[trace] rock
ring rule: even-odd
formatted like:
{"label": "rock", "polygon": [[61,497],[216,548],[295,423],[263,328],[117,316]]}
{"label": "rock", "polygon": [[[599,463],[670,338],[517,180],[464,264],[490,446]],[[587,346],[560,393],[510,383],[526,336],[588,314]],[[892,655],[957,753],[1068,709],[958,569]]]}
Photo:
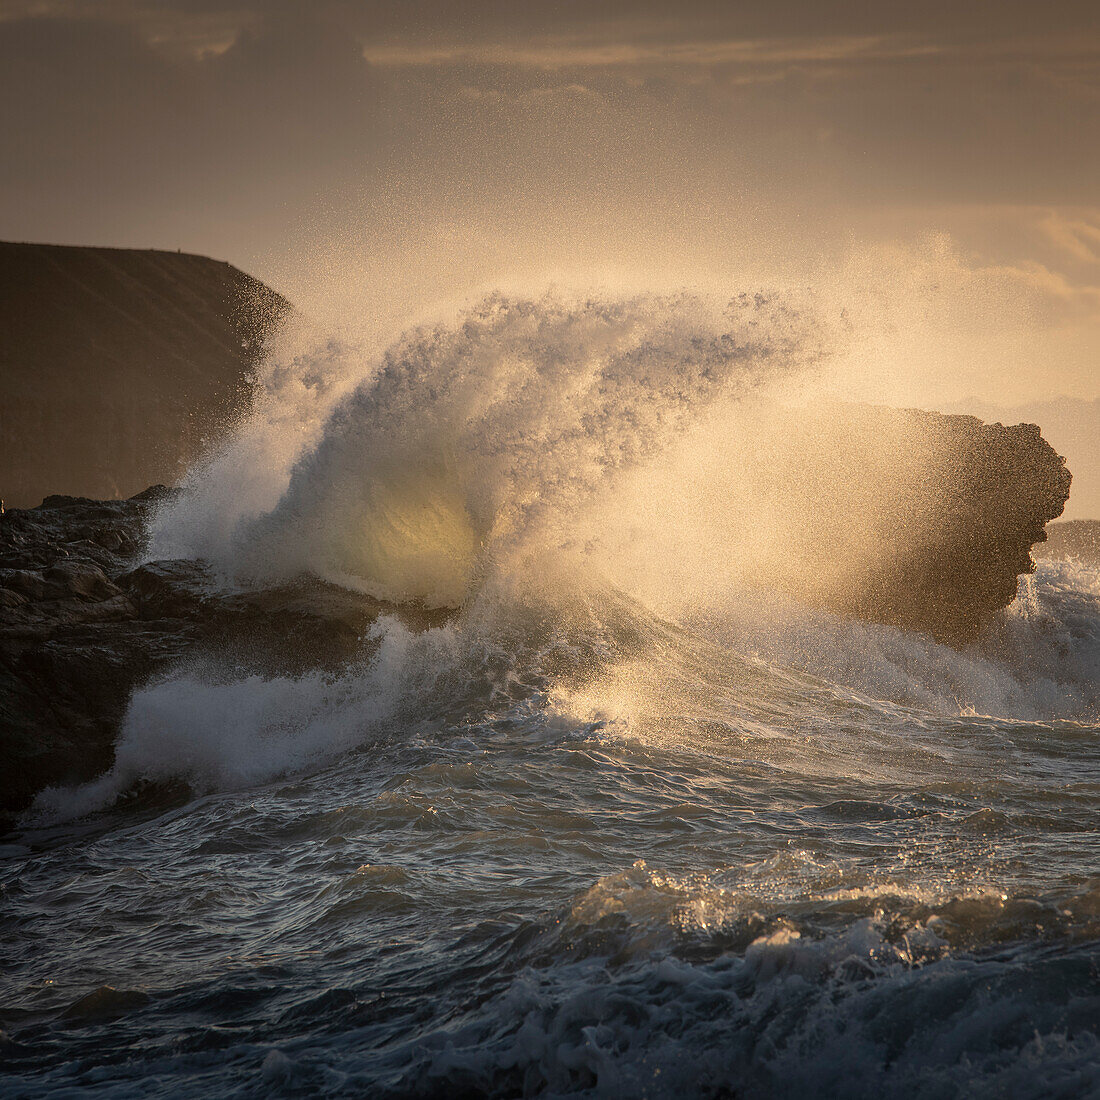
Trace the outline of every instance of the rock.
{"label": "rock", "polygon": [[99,566],[90,562],[74,560],[62,560],[49,567],[44,574],[44,580],[63,596],[70,596],[91,601],[104,600],[123,595],[121,590],[110,581]]}
{"label": "rock", "polygon": [[48,639],[61,631],[81,624],[116,621],[134,618],[138,610],[127,596],[120,594],[113,598],[93,603],[78,599],[43,601],[35,604],[28,601],[18,608],[9,608],[0,626],[0,639]]}
{"label": "rock", "polygon": [[206,612],[212,588],[211,578],[204,564],[193,561],[166,560],[146,563],[119,576],[119,584],[129,592],[140,605],[142,616],[149,619],[166,618],[198,619]]}
{"label": "rock", "polygon": [[[291,312],[288,302],[262,283],[228,264],[205,257],[165,251],[79,247],[0,242],[0,495],[10,507],[28,507],[48,492],[82,494],[98,498],[123,496],[155,481],[174,481],[246,406],[252,392],[252,374],[268,337]],[[86,498],[51,496],[46,507],[88,507]],[[99,518],[89,513],[89,525],[95,527]]]}
{"label": "rock", "polygon": [[[159,487],[126,501],[98,502],[54,495],[34,510],[12,510],[0,516],[0,552],[11,565],[0,571],[0,750],[0,809],[11,813],[25,808],[43,787],[89,780],[111,766],[115,738],[133,690],[185,655],[213,655],[226,666],[278,674],[296,674],[315,667],[337,667],[361,652],[362,636],[381,610],[398,611],[373,599],[306,577],[271,590],[247,591],[220,587],[203,562],[161,561],[138,564],[103,545],[114,532],[122,545],[142,546],[144,524],[151,508],[171,491]],[[440,621],[441,616],[403,608],[400,613],[417,629]],[[104,536],[94,543],[83,536],[95,524]]]}
{"label": "rock", "polygon": [[26,807],[37,792],[47,786],[88,780],[111,765],[115,736],[133,690],[170,661],[183,657],[196,639],[186,631],[159,624],[148,624],[132,619],[107,622],[73,623],[54,628],[46,635],[0,636],[0,726],[5,730],[0,746],[0,770],[5,776],[0,808],[11,812]]}
{"label": "rock", "polygon": [[26,606],[29,598],[16,590],[0,587],[0,610],[12,610]]}
{"label": "rock", "polygon": [[45,599],[48,588],[45,578],[40,572],[28,569],[2,569],[0,573],[0,589],[2,589],[21,594],[24,601]]}
{"label": "rock", "polygon": [[1030,548],[1045,539],[1044,524],[1062,514],[1072,476],[1035,425],[987,425],[973,417],[835,403],[810,410],[786,411],[770,418],[766,439],[744,473],[755,498],[769,501],[767,521],[774,528],[767,552],[755,566],[755,583],[781,589],[802,602],[858,618],[928,633],[949,644],[960,645],[976,637],[990,617],[1015,599],[1019,575],[1035,571]]}
{"label": "rock", "polygon": [[82,498],[51,496],[34,508],[22,509],[10,508],[0,516],[0,579],[11,570],[42,572],[65,558],[74,557],[97,566],[109,576],[119,573],[144,543],[146,522],[155,507],[179,491],[156,485],[128,500],[92,501]]}

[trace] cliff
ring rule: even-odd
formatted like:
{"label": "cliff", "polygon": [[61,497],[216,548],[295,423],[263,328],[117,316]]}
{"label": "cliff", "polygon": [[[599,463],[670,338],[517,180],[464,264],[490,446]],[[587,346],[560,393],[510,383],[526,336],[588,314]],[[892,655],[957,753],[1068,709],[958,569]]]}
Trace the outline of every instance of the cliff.
{"label": "cliff", "polygon": [[155,481],[173,482],[204,447],[245,404],[249,390],[248,373],[260,354],[265,338],[290,307],[277,293],[229,264],[194,255],[158,251],[0,243],[0,496],[9,508],[35,505],[50,492],[105,498],[128,496]]}

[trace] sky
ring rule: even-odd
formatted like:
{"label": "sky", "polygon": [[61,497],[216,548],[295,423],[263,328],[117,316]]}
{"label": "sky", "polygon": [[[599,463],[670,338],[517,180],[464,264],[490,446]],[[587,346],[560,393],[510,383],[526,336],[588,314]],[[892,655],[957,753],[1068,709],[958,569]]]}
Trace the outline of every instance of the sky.
{"label": "sky", "polygon": [[809,286],[852,326],[845,395],[929,406],[977,400],[1011,408],[1062,397],[1091,403],[1100,393],[1100,9],[1094,2],[905,3],[805,0],[740,3],[411,1],[385,3],[189,0],[0,0],[0,238],[190,250],[226,259],[276,286],[312,316],[371,315],[392,323],[490,287],[535,287],[549,282],[668,287],[690,285],[733,293],[762,286]]}

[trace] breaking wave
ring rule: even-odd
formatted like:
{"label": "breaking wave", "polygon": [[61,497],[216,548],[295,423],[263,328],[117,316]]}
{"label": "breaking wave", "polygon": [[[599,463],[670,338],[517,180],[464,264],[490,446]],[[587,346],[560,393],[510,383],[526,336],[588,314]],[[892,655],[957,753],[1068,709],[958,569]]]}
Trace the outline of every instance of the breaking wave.
{"label": "breaking wave", "polygon": [[[77,791],[44,792],[37,808],[68,817],[107,804],[138,782],[183,779],[196,790],[233,789],[310,768],[406,729],[520,706],[526,715],[657,740],[706,741],[704,715],[774,746],[789,740],[768,716],[783,698],[793,726],[840,708],[871,738],[908,724],[968,715],[1027,721],[1095,722],[1100,714],[1100,591],[1095,574],[1067,563],[1046,563],[1005,615],[962,652],[922,634],[846,619],[779,594],[770,583],[799,525],[820,529],[827,498],[797,476],[799,460],[773,398],[805,393],[832,337],[810,307],[784,296],[744,295],[721,305],[694,296],[526,300],[493,295],[457,318],[410,331],[380,352],[328,340],[269,363],[252,417],[155,517],[147,557],[203,557],[219,568],[222,584],[271,584],[308,572],[382,599],[457,609],[449,624],[417,634],[393,616],[382,616],[364,639],[359,663],[297,678],[226,674],[215,661],[193,661],[136,693],[121,731],[111,772]],[[836,477],[882,478],[884,491],[922,471],[898,469],[868,440],[858,443],[866,460],[836,471]],[[816,554],[814,585],[851,583],[851,561],[824,567]],[[838,512],[825,526],[850,523]]]}
{"label": "breaking wave", "polygon": [[[596,533],[569,526],[580,511],[631,471],[656,459],[715,408],[781,384],[811,367],[825,352],[820,323],[782,296],[744,296],[720,305],[694,296],[525,300],[493,295],[452,322],[410,331],[375,358],[325,345],[318,375],[359,375],[358,385],[332,408],[321,398],[302,416],[301,380],[314,370],[313,364],[270,374],[253,422],[190,482],[188,495],[154,524],[149,557],[205,556],[236,577],[265,582],[307,571],[386,599],[457,607],[494,560]],[[287,425],[285,392],[294,411],[303,423]]]}

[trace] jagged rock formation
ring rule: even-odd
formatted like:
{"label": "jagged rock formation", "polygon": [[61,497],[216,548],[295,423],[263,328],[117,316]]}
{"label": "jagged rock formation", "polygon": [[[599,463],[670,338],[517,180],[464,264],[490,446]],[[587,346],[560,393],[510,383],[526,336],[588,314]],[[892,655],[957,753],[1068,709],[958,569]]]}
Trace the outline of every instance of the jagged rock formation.
{"label": "jagged rock formation", "polygon": [[105,498],[126,496],[156,481],[173,482],[208,442],[245,406],[249,392],[248,373],[260,354],[264,340],[290,306],[267,286],[225,263],[199,256],[158,251],[0,243],[0,496],[9,507],[30,507],[49,493],[63,492]]}
{"label": "jagged rock formation", "polygon": [[1089,400],[1059,396],[1010,407],[971,398],[944,408],[943,412],[972,414],[989,423],[997,421],[1007,424],[1029,422],[1041,425],[1044,438],[1060,453],[1064,455],[1074,474],[1073,496],[1067,507],[1075,519],[1100,518],[1100,398]]}
{"label": "jagged rock formation", "polygon": [[858,419],[860,430],[880,433],[883,448],[896,448],[918,475],[901,488],[877,521],[886,553],[864,589],[852,599],[848,610],[857,616],[932,633],[935,637],[956,644],[974,638],[990,615],[1008,605],[1016,596],[1018,576],[1035,571],[1030,548],[1046,539],[1045,525],[1063,512],[1072,479],[1063,459],[1043,439],[1036,424],[988,425],[975,418],[909,410],[859,408],[848,412],[848,422]]}
{"label": "jagged rock formation", "polygon": [[769,425],[770,439],[783,439],[759,464],[765,469],[753,492],[776,502],[772,515],[779,534],[760,579],[808,603],[846,615],[932,634],[937,639],[957,646],[975,638],[988,618],[1015,598],[1019,575],[1035,571],[1029,549],[1046,538],[1044,524],[1062,514],[1072,479],[1063,459],[1043,440],[1037,425],[988,425],[975,418],[922,411],[838,404],[783,414],[781,423]]}

